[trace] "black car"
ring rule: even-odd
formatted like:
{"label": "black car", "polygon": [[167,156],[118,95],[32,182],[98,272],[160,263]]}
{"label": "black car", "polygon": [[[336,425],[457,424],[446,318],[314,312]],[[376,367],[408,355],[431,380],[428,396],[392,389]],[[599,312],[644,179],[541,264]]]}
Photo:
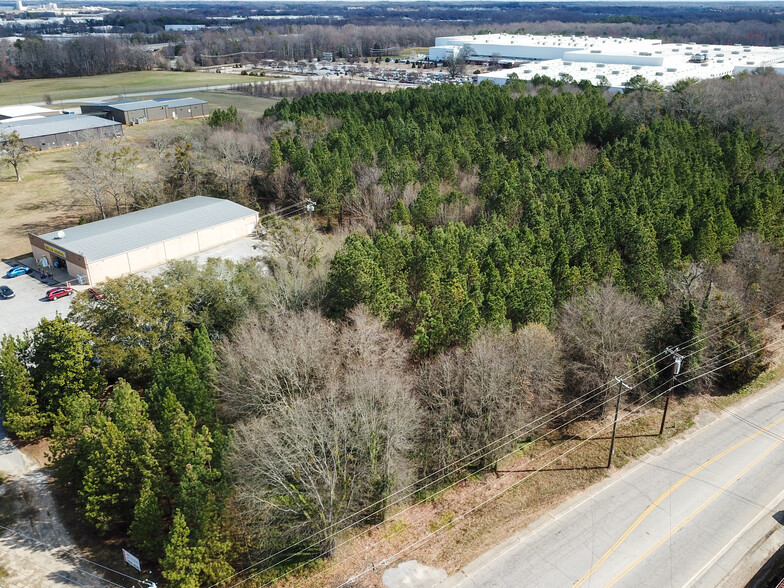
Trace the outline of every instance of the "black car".
{"label": "black car", "polygon": [[0,286],[0,297],[7,299],[13,298],[15,295],[12,289],[7,286],[2,285],[4,286]]}

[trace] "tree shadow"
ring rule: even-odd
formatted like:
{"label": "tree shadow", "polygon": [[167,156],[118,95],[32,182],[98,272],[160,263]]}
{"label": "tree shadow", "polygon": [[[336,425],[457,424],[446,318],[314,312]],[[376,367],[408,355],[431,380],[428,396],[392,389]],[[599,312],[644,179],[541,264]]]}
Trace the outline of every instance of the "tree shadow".
{"label": "tree shadow", "polygon": [[571,471],[579,471],[602,470],[607,469],[606,465],[599,466],[584,466],[562,467],[558,467],[541,469],[537,468],[527,469],[504,470],[498,469],[497,474],[508,473],[523,473],[546,472]]}

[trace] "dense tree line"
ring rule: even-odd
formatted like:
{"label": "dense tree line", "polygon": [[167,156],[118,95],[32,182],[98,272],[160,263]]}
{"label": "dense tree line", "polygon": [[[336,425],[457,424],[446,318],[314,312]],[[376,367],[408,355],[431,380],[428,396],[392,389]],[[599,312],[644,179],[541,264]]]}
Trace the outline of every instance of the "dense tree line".
{"label": "dense tree line", "polygon": [[[290,169],[327,217],[341,218],[352,211],[372,214],[372,236],[351,235],[331,266],[326,312],[337,317],[361,302],[414,337],[418,351],[425,355],[469,341],[483,325],[516,328],[532,321],[551,323],[556,309],[573,294],[604,278],[650,302],[666,293],[666,273],[691,260],[717,262],[729,253],[741,231],[749,230],[780,246],[784,237],[781,212],[784,205],[779,173],[762,163],[768,154],[757,133],[717,129],[682,118],[658,117],[642,126],[614,111],[594,87],[578,93],[564,91],[515,96],[511,90],[488,84],[380,94],[317,94],[294,102],[282,101],[272,109],[279,120],[295,124],[292,134],[278,133],[271,145],[270,165]],[[584,144],[597,149],[595,157],[581,166],[548,167],[547,156],[573,153]],[[377,168],[380,187],[365,203],[358,200],[362,168]],[[461,189],[471,175],[478,178],[470,190]]]}
{"label": "dense tree line", "polygon": [[[430,25],[417,14],[412,21],[400,24],[383,17],[356,24],[335,25],[295,23],[266,24],[262,29],[255,20],[227,31],[210,29],[195,34],[192,42],[183,44],[181,53],[198,65],[208,66],[241,60],[254,61],[266,59],[295,61],[321,58],[323,52],[330,52],[337,57],[351,61],[382,55],[396,55],[400,49],[433,46],[435,37],[457,35],[474,35],[480,33],[506,33],[580,35],[660,39],[664,42],[685,42],[776,46],[784,43],[784,29],[780,21],[758,14],[725,14],[725,19],[718,22],[709,17],[702,22],[674,22],[672,13],[637,23],[632,15],[612,23],[589,17],[575,21],[559,19],[548,11],[548,19],[509,20],[497,25],[479,19],[476,14],[464,15],[459,24],[448,21]],[[508,8],[500,12],[506,16]]]}
{"label": "dense tree line", "polygon": [[152,381],[140,392],[120,378],[109,387],[98,367],[101,363],[88,331],[59,317],[51,321],[45,320],[26,338],[4,338],[0,352],[0,395],[6,428],[21,439],[39,439],[43,434],[51,437],[51,452],[57,481],[73,492],[81,516],[100,534],[128,534],[140,555],[151,561],[159,560],[163,576],[175,586],[196,586],[230,575],[231,545],[224,520],[225,498],[228,490],[221,472],[227,438],[215,417],[213,386],[216,372],[211,342],[203,326],[175,353],[156,353],[148,375]]}
{"label": "dense tree line", "polygon": [[[504,88],[489,84],[380,93],[319,93],[279,104],[259,123],[220,116],[193,135],[153,135],[146,146],[161,173],[151,180],[169,200],[203,189],[245,202],[278,206],[317,200],[317,222],[265,221],[266,255],[244,262],[173,263],[157,278],[131,276],[106,282],[101,300],[78,296],[67,320],[44,321],[26,337],[5,339],[0,349],[0,400],[5,428],[24,440],[50,435],[57,477],[70,490],[83,518],[100,533],[124,537],[175,586],[210,585],[253,558],[274,553],[332,555],[344,526],[383,520],[399,489],[449,467],[444,478],[492,469],[507,450],[496,441],[674,344],[699,338],[684,368],[703,375],[688,390],[720,393],[736,389],[766,369],[764,315],[781,302],[783,226],[781,173],[777,145],[762,133],[764,117],[733,115],[711,120],[688,95],[648,111],[645,89],[608,101],[598,87],[550,83],[535,88],[514,80]],[[109,212],[154,202],[137,180],[127,179],[128,191],[107,187],[102,201]],[[600,395],[580,408],[580,416],[601,415],[608,399]],[[653,376],[629,399],[643,398],[661,382]],[[93,185],[118,173],[99,165]],[[666,366],[653,363],[640,381]],[[135,158],[132,152],[97,159]],[[221,154],[208,166],[204,153]]]}
{"label": "dense tree line", "polygon": [[37,38],[21,39],[0,48],[0,80],[86,76],[133,71],[148,70],[161,65],[153,54],[134,47],[129,44],[106,37],[96,36],[85,36],[66,41],[48,40]]}

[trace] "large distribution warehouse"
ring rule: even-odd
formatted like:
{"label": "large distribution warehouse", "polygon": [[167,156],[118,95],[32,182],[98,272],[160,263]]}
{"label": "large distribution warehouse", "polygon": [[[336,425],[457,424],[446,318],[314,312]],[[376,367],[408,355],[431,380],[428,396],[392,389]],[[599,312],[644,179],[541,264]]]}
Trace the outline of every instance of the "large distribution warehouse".
{"label": "large distribution warehouse", "polygon": [[9,118],[7,122],[0,122],[0,135],[16,132],[26,145],[39,149],[44,149],[76,144],[83,141],[95,138],[108,138],[121,137],[123,133],[121,124],[95,117],[72,114],[67,114],[19,120]]}
{"label": "large distribution warehouse", "polygon": [[577,36],[492,34],[436,38],[436,45],[429,50],[430,61],[442,61],[455,58],[464,46],[470,46],[470,61],[479,61],[521,64],[515,68],[480,74],[477,81],[489,80],[502,85],[512,73],[522,80],[529,80],[538,75],[558,79],[586,80],[596,85],[603,85],[613,90],[623,90],[630,79],[638,75],[667,87],[681,80],[689,78],[700,80],[732,75],[764,67],[772,67],[778,71],[784,62],[784,48],[777,47],[680,43],[663,44],[660,40]]}
{"label": "large distribution warehouse", "polygon": [[29,234],[34,258],[41,267],[65,267],[69,275],[83,283],[96,284],[106,279],[140,271],[191,255],[246,236],[253,232],[258,221],[258,213],[232,201],[198,196],[119,216],[40,235]]}
{"label": "large distribution warehouse", "polygon": [[203,100],[187,97],[189,98],[160,98],[148,100],[121,101],[91,104],[82,104],[81,113],[95,115],[128,125],[158,120],[201,117],[209,115],[208,103]]}

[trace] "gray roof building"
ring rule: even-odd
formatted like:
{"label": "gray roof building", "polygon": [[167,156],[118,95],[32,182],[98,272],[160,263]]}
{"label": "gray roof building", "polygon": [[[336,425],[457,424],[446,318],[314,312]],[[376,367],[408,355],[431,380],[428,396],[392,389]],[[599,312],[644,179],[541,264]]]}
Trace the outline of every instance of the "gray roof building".
{"label": "gray roof building", "polygon": [[209,115],[209,107],[206,101],[190,97],[185,98],[163,98],[129,101],[125,100],[81,105],[82,114],[90,114],[114,120],[123,124],[136,124],[156,120],[161,120],[175,118],[192,118],[205,116]]}
{"label": "gray roof building", "polygon": [[66,266],[70,275],[84,275],[91,284],[108,278],[139,271],[199,252],[253,233],[259,213],[232,201],[201,196],[190,198],[119,216],[40,235],[29,234],[35,259],[47,258],[43,266],[51,265]]}
{"label": "gray roof building", "polygon": [[0,122],[0,135],[16,132],[28,145],[41,149],[70,145],[95,137],[101,138],[118,137],[123,135],[121,125],[114,121],[99,119],[95,117],[72,114],[65,114],[53,116]]}

